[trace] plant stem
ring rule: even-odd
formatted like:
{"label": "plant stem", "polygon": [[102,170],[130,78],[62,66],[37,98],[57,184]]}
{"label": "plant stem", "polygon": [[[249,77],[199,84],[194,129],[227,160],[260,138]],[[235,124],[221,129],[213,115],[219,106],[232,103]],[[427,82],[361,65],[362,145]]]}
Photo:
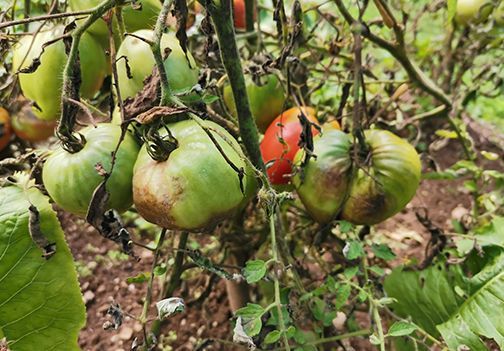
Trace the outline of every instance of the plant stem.
{"label": "plant stem", "polygon": [[[185,250],[189,236],[189,232],[183,231],[180,236],[179,242],[177,247],[177,251],[169,280],[164,282],[160,297],[162,299],[167,298],[172,296],[175,290],[179,287],[180,283],[180,279],[183,272],[183,263],[185,254]],[[155,320],[151,328],[151,332],[156,336],[159,336],[161,331],[161,321]]]}
{"label": "plant stem", "polygon": [[61,101],[62,105],[62,112],[60,122],[57,131],[58,136],[62,142],[65,149],[72,153],[78,152],[83,146],[84,140],[77,138],[73,135],[73,129],[75,124],[78,107],[70,103],[68,99],[72,99],[76,101],[80,101],[80,93],[79,95],[81,76],[79,58],[79,45],[81,37],[90,26],[118,3],[122,3],[122,0],[106,0],[91,10],[90,16],[72,32],[72,41],[65,68],[64,67],[63,78],[62,97]]}
{"label": "plant stem", "polygon": [[[148,313],[152,299],[153,292],[154,272],[160,255],[160,251],[164,241],[166,235],[167,229],[163,228],[160,234],[154,255],[150,276],[147,288],[147,292],[143,306],[142,314],[139,318],[139,320],[142,325],[144,332],[146,329],[146,325],[148,318]],[[149,339],[146,335],[145,340],[145,345],[148,350]]]}
{"label": "plant stem", "polygon": [[[279,329],[282,334],[285,350],[290,351],[290,347],[288,339],[286,332],[285,322],[283,318],[282,303],[281,304],[280,288],[279,277],[278,279],[276,268],[274,268],[275,270],[273,273],[275,302],[277,310],[278,315]],[[276,236],[276,218],[275,220],[276,214],[275,208],[271,208],[269,216],[270,222],[271,249],[272,251],[272,260],[276,263],[278,263],[278,252]],[[272,206],[276,207],[276,203]]]}
{"label": "plant stem", "polygon": [[163,6],[157,20],[154,32],[154,41],[152,45],[152,50],[156,63],[157,68],[159,72],[160,77],[161,89],[161,93],[160,106],[165,106],[172,102],[173,100],[171,92],[169,85],[167,74],[164,64],[163,56],[161,52],[161,40],[165,26],[166,20],[169,13],[169,10],[174,0],[164,0]]}
{"label": "plant stem", "polygon": [[221,0],[219,4],[213,2],[208,5],[208,10],[212,18],[216,31],[219,43],[221,58],[230,82],[237,111],[240,133],[249,157],[255,167],[263,171],[265,170],[259,147],[258,131],[253,117],[251,113],[240,59],[236,42],[234,29],[232,21],[230,0]]}
{"label": "plant stem", "polygon": [[385,351],[385,339],[379,311],[379,308],[377,304],[372,296],[370,296],[371,307],[374,321],[375,321],[376,326],[378,333],[378,337],[380,341],[380,351]]}

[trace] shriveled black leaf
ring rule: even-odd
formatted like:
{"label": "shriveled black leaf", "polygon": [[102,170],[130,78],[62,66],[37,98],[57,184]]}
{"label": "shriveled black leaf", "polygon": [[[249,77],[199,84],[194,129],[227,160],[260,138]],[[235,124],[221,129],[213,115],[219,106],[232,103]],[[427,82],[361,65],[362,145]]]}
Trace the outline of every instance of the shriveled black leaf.
{"label": "shriveled black leaf", "polygon": [[43,252],[42,257],[48,259],[53,256],[56,252],[56,244],[48,241],[46,237],[43,233],[40,226],[40,214],[38,210],[34,205],[29,205],[29,232],[31,237],[33,241]]}

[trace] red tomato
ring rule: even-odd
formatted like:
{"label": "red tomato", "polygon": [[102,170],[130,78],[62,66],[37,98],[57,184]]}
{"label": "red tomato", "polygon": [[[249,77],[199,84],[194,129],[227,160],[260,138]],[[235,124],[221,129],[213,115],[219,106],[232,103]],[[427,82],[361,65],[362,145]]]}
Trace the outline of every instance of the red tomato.
{"label": "red tomato", "polygon": [[[246,29],[246,9],[245,0],[234,0],[234,24],[236,29],[240,29],[242,30]],[[254,19],[256,18],[256,14],[254,10]]]}
{"label": "red tomato", "polygon": [[[301,108],[295,107],[283,112],[270,125],[266,131],[260,146],[262,156],[265,163],[269,166],[267,170],[268,176],[272,184],[277,185],[286,184],[290,182],[290,175],[292,172],[292,166],[293,160],[299,148],[298,144],[302,130],[302,126],[298,118],[301,112]],[[303,107],[302,110],[310,122],[318,124],[318,121],[315,116],[316,114],[314,109],[310,107]],[[330,126],[340,130],[338,122],[331,122]],[[312,135],[316,135],[320,132],[316,128],[312,127]]]}
{"label": "red tomato", "polygon": [[0,108],[0,151],[4,149],[9,143],[11,138],[12,132],[8,111],[1,107]]}

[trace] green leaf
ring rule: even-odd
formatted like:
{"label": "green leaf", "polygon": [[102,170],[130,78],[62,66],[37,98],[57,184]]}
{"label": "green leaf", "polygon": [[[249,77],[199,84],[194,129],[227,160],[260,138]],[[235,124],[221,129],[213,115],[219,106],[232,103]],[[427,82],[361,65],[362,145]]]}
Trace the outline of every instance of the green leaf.
{"label": "green leaf", "polygon": [[416,325],[407,322],[399,321],[400,322],[396,322],[389,328],[388,333],[389,336],[393,336],[395,337],[409,335],[418,329]]}
{"label": "green leaf", "polygon": [[482,150],[481,153],[485,158],[489,160],[494,161],[499,159],[499,155],[495,153]]}
{"label": "green leaf", "polygon": [[351,279],[359,272],[359,266],[352,266],[354,267],[350,267],[346,269],[345,269],[343,274],[344,274],[346,278],[350,280]]}
{"label": "green leaf", "polygon": [[140,272],[142,273],[138,273],[136,276],[132,277],[128,277],[125,281],[129,284],[135,283],[140,284],[146,282],[150,279],[150,272]]}
{"label": "green leaf", "polygon": [[474,238],[468,239],[464,239],[457,241],[457,248],[460,254],[467,254],[473,248],[475,243],[481,247],[497,246],[503,248],[504,248],[504,217],[497,216],[490,223],[484,226],[479,228],[474,232],[473,231]]}
{"label": "green leaf", "polygon": [[342,220],[338,222],[339,224],[339,229],[341,233],[346,233],[353,229],[353,224],[347,221],[343,220]]}
{"label": "green leaf", "polygon": [[202,102],[205,104],[211,104],[216,101],[219,100],[219,97],[215,95],[207,94],[205,94],[202,98]]}
{"label": "green leaf", "polygon": [[437,326],[440,333],[451,350],[457,350],[461,344],[469,347],[471,351],[484,351],[488,349],[480,337],[495,340],[500,349],[504,349],[504,319],[502,318],[504,295],[504,271],[502,270],[495,276],[463,303],[458,312],[445,322]]}
{"label": "green leaf", "polygon": [[343,250],[343,253],[346,259],[350,260],[354,260],[363,256],[364,254],[364,250],[361,242],[354,240],[347,242]]}
{"label": "green leaf", "polygon": [[266,264],[264,261],[260,260],[253,260],[246,262],[246,265],[242,272],[242,273],[246,279],[247,283],[251,284],[259,281],[265,276],[267,269]]}
{"label": "green leaf", "polygon": [[339,286],[336,292],[336,298],[334,303],[337,310],[340,310],[345,304],[350,296],[351,292],[351,286],[347,284],[346,284]]}
{"label": "green leaf", "polygon": [[167,269],[166,265],[164,264],[160,265],[159,265],[154,268],[153,272],[155,276],[160,276],[166,273]]}
{"label": "green leaf", "polygon": [[454,139],[458,138],[456,132],[447,130],[438,130],[434,133],[437,135],[443,138]]}
{"label": "green leaf", "polygon": [[404,271],[400,268],[396,269],[388,276],[384,279],[384,287],[388,297],[396,298],[397,302],[391,305],[395,313],[404,318],[410,317],[415,324],[421,327],[430,334],[436,337],[440,335],[435,325],[442,323],[450,318],[452,314],[456,312],[462,301],[453,290],[454,282],[453,274],[449,274],[442,263],[430,267],[422,271]]}
{"label": "green leaf", "polygon": [[451,26],[452,21],[456,13],[456,8],[457,0],[448,0],[447,3],[448,14],[447,21],[447,26]]}
{"label": "green leaf", "polygon": [[[78,333],[85,323],[85,310],[72,257],[56,215],[52,209],[47,198],[30,182],[20,176],[17,185],[0,188],[0,334],[4,334],[12,351],[54,350],[79,350],[77,341]],[[41,249],[32,240],[29,230],[29,207],[31,203],[39,210],[41,231],[50,243],[55,243],[56,251],[50,258],[43,258]]]}
{"label": "green leaf", "polygon": [[281,336],[281,332],[277,330],[273,330],[267,334],[264,340],[264,343],[267,344],[271,344],[275,343],[279,340]]}
{"label": "green leaf", "polygon": [[377,257],[387,261],[392,260],[396,258],[396,256],[392,251],[390,247],[384,244],[373,244],[371,247],[372,251],[375,255]]}

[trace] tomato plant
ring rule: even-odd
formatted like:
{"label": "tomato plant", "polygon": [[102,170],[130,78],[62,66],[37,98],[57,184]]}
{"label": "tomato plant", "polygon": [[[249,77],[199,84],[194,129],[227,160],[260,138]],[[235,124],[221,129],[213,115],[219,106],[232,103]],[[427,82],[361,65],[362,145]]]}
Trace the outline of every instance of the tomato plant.
{"label": "tomato plant", "polygon": [[[143,82],[145,78],[151,74],[155,64],[155,60],[150,47],[147,43],[133,36],[127,36],[121,45],[117,53],[117,57],[126,57],[128,61],[124,60],[120,60],[117,65],[119,85],[121,93],[123,99],[133,96],[143,88]],[[161,41],[161,52],[168,48],[171,50],[169,56],[165,59],[164,63],[167,74],[170,87],[174,94],[186,94],[198,81],[198,68],[190,52],[187,53],[188,61],[174,34],[164,34]],[[154,36],[154,32],[147,30],[142,30],[134,33],[135,36],[151,41]],[[182,96],[182,100],[189,102],[195,99],[195,94],[191,94]],[[132,79],[128,79],[127,68],[127,64],[131,70]]]}
{"label": "tomato plant", "polygon": [[11,120],[12,128],[17,137],[23,140],[31,142],[37,142],[45,140],[54,135],[54,133],[57,123],[56,121],[45,121],[37,118],[34,114],[31,108],[25,106],[22,110],[12,116]]}
{"label": "tomato plant", "polygon": [[8,111],[1,107],[0,108],[0,151],[4,149],[9,143],[11,138],[12,133],[11,128],[11,124]]}
{"label": "tomato plant", "polygon": [[[70,153],[60,147],[51,152],[43,167],[43,182],[50,196],[62,209],[80,216],[85,216],[94,191],[103,179],[101,172],[110,172],[112,157],[112,153],[115,149],[120,138],[121,128],[115,125],[104,123],[94,127],[88,127],[80,132],[85,137],[86,143],[83,149],[76,153]],[[139,147],[131,135],[127,134],[117,153],[114,168],[107,183],[107,189],[111,195],[107,207],[122,211],[128,209],[132,202],[132,178],[133,168],[138,152]]]}
{"label": "tomato plant", "polygon": [[[367,153],[360,155],[359,160],[352,160],[352,150],[360,146],[351,144],[351,140],[345,133],[335,130],[329,130],[314,139],[314,152],[317,158],[311,158],[306,167],[295,175],[294,182],[297,191],[310,214],[319,222],[327,223],[340,213],[342,218],[354,224],[376,224],[401,211],[414,196],[419,185],[421,172],[420,159],[414,148],[406,141],[387,131],[379,130],[370,130],[365,132]],[[301,161],[304,153],[301,149],[296,156],[296,161]]]}
{"label": "tomato plant", "polygon": [[[24,96],[34,102],[33,111],[38,118],[49,121],[59,118],[62,83],[62,77],[67,57],[63,43],[61,40],[46,47],[40,58],[40,66],[32,73],[19,73],[19,80]],[[81,95],[89,99],[101,88],[107,69],[107,64],[104,51],[90,35],[84,34],[79,46],[80,52],[87,54],[80,56],[82,83],[80,89]],[[29,67],[34,59],[39,56],[45,43],[63,34],[64,26],[57,26],[50,30],[43,31],[36,36],[24,36],[14,48],[13,65],[15,70]]]}
{"label": "tomato plant", "polygon": [[[298,117],[302,111],[310,123],[318,124],[314,108],[308,107],[299,108],[295,107],[285,111],[278,116],[270,125],[266,131],[260,146],[262,156],[264,161],[268,166],[267,170],[268,176],[273,185],[289,184],[294,157],[299,149],[299,143],[303,127],[300,122]],[[312,135],[317,135],[319,132],[317,128],[311,127]],[[338,122],[334,122],[333,127],[339,128]]]}
{"label": "tomato plant", "polygon": [[[196,231],[210,229],[223,219],[233,216],[255,192],[254,175],[243,159],[243,154],[239,151],[239,145],[225,129],[210,121],[204,122],[204,126],[209,129],[230,161],[239,168],[245,169],[245,176],[243,180],[244,194],[240,188],[240,180],[237,173],[228,163],[202,128],[195,121],[187,120],[168,125],[169,130],[178,141],[178,148],[170,153],[167,160],[159,162],[152,159],[147,151],[147,144],[142,147],[135,165],[133,179],[133,193],[135,206],[141,215],[149,221],[165,228]],[[159,133],[167,133],[162,128]]]}
{"label": "tomato plant", "polygon": [[[256,84],[251,77],[247,76],[246,81],[247,97],[248,95],[251,112],[260,131],[263,132],[267,129],[273,119],[281,113],[284,107],[285,101],[285,96],[282,85],[279,80],[275,75],[268,75],[261,80],[260,84]],[[232,115],[236,117],[237,113],[231,88],[228,84],[223,91],[223,98],[226,105]]]}

